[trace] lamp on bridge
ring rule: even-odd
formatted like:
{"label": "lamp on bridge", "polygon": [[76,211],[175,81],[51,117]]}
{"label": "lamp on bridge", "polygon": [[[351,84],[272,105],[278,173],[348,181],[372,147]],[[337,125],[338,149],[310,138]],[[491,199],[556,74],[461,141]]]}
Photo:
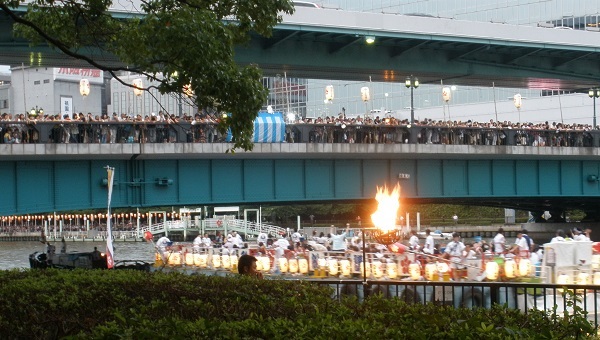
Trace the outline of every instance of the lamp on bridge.
{"label": "lamp on bridge", "polygon": [[361,98],[365,105],[366,112],[365,113],[365,117],[367,117],[369,116],[368,107],[367,108],[368,103],[370,100],[370,91],[369,87],[365,87],[367,86],[361,88]]}
{"label": "lamp on bridge", "polygon": [[414,95],[413,93],[415,88],[418,88],[420,84],[418,78],[414,77],[412,75],[408,77],[407,77],[405,81],[405,87],[410,88],[411,100],[410,111],[411,109],[411,119],[410,121],[411,125],[414,124]]}
{"label": "lamp on bridge", "polygon": [[81,79],[80,82],[80,94],[84,97],[88,96],[90,92],[90,83],[88,79]]}
{"label": "lamp on bridge", "polygon": [[596,124],[596,106],[595,101],[596,103],[596,98],[600,97],[600,89],[596,88],[597,89],[590,89],[588,92],[588,96],[593,99],[593,128],[595,129],[597,125]]}
{"label": "lamp on bridge", "polygon": [[514,105],[517,109],[519,114],[519,118],[518,120],[520,124],[521,122],[520,111],[522,104],[522,96],[519,94],[515,94],[513,98]]}

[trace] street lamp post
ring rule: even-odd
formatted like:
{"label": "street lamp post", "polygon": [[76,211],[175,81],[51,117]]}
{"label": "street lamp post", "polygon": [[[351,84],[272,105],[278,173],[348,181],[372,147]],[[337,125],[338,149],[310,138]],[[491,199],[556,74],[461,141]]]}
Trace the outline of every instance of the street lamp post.
{"label": "street lamp post", "polygon": [[595,105],[596,98],[600,97],[600,89],[590,89],[588,93],[589,97],[593,99],[593,129],[595,129],[597,125],[596,124],[596,103]]}
{"label": "street lamp post", "polygon": [[411,119],[410,121],[411,125],[414,124],[414,89],[419,87],[419,82],[418,78],[414,77],[412,75],[408,77],[407,77],[405,81],[405,87],[410,88],[411,100],[411,104],[410,108],[411,112]]}

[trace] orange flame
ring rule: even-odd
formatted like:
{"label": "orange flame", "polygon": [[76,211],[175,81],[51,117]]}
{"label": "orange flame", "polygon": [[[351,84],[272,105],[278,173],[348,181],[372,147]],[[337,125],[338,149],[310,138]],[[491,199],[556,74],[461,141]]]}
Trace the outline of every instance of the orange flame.
{"label": "orange flame", "polygon": [[377,193],[375,198],[378,202],[378,208],[371,216],[373,222],[375,226],[383,231],[389,231],[396,228],[397,213],[400,207],[400,185],[396,183],[396,185],[390,194],[387,186],[377,187]]}

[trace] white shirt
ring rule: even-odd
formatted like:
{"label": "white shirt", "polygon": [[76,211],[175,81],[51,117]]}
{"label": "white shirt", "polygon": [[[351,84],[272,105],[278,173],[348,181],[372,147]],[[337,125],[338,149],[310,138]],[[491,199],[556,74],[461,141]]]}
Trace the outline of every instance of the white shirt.
{"label": "white shirt", "polygon": [[517,245],[519,249],[519,255],[523,257],[527,257],[528,256],[529,248],[527,241],[524,236],[520,238],[517,238],[515,241],[515,245]]}
{"label": "white shirt", "polygon": [[193,244],[194,247],[198,247],[200,246],[202,242],[202,238],[201,235],[199,235],[194,239]]}
{"label": "white shirt", "polygon": [[288,249],[289,245],[289,243],[286,239],[282,238],[280,239],[279,239],[275,242],[275,246],[278,246],[284,249]]}
{"label": "white shirt", "polygon": [[419,245],[419,241],[417,236],[416,235],[412,235],[409,240],[409,244],[413,249],[414,250],[418,251],[420,247]]}
{"label": "white shirt", "polygon": [[453,258],[452,261],[455,262],[459,262],[462,255],[466,247],[465,246],[462,242],[458,241],[452,241],[447,244],[447,245],[445,249],[445,253],[447,253]]}
{"label": "white shirt", "polygon": [[589,237],[588,239],[584,234],[579,234],[573,237],[574,241],[589,241]]}
{"label": "white shirt", "polygon": [[433,236],[429,235],[426,238],[424,247],[423,252],[430,254],[433,254],[435,250],[435,246]]}
{"label": "white shirt", "polygon": [[297,243],[300,242],[301,234],[298,232],[294,232],[291,236],[292,241],[293,243]]}
{"label": "white shirt", "polygon": [[202,243],[204,247],[210,247],[212,244],[212,239],[211,241],[210,237],[203,237],[202,239]]}
{"label": "white shirt", "polygon": [[168,246],[168,243],[172,242],[165,236],[164,236],[160,238],[159,238],[157,242],[156,243],[156,247],[164,247]]}
{"label": "white shirt", "polygon": [[232,236],[231,243],[239,248],[243,247],[243,240],[240,235],[236,233],[235,236]]}
{"label": "white shirt", "polygon": [[560,236],[555,236],[557,237],[552,238],[550,242],[550,243],[563,242],[566,240],[564,238]]}
{"label": "white shirt", "polygon": [[332,242],[332,250],[337,251],[345,251],[346,249],[346,245],[345,241],[346,233],[344,232],[341,234],[337,235],[333,235],[331,236]]}
{"label": "white shirt", "polygon": [[497,255],[498,254],[504,253],[505,249],[505,247],[504,246],[506,241],[504,235],[499,233],[496,235],[493,240],[494,246],[494,251]]}
{"label": "white shirt", "polygon": [[257,238],[257,243],[261,243],[262,242],[265,247],[268,239],[268,235],[265,233],[260,233]]}

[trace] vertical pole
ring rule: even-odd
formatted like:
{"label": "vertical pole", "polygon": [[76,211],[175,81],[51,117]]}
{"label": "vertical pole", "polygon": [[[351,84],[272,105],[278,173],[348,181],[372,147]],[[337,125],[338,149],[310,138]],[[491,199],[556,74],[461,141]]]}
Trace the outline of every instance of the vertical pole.
{"label": "vertical pole", "polygon": [[596,103],[595,105],[596,98],[596,94],[598,93],[598,89],[597,91],[596,89],[593,98],[593,129],[597,128],[596,127]]}
{"label": "vertical pole", "polygon": [[363,227],[362,234],[362,244],[363,262],[362,260],[363,266],[363,290],[366,285],[366,279],[367,281],[366,274],[366,247],[365,234],[365,230]]}
{"label": "vertical pole", "polygon": [[410,90],[411,98],[411,124],[414,124],[414,95],[413,97],[414,88],[412,84],[412,78],[411,81],[411,85]]}

